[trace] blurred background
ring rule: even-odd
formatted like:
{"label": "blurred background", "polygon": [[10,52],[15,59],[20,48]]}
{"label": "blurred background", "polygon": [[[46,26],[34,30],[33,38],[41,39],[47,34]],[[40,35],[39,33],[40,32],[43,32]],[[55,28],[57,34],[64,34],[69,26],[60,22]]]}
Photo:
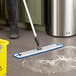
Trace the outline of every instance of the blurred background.
{"label": "blurred background", "polygon": [[[30,13],[32,17],[35,27],[40,30],[44,31],[45,29],[45,14],[44,16],[45,12],[45,7],[44,9],[45,5],[45,0],[26,0],[28,5],[28,7],[30,11]],[[30,28],[28,22],[29,24],[29,22],[26,12],[24,8],[23,1],[22,0],[18,0],[18,5],[17,3],[18,10],[17,8],[18,12],[17,15],[18,13],[18,26],[24,28]],[[7,24],[7,18],[8,20],[7,13],[6,0],[0,0],[0,13],[1,11],[0,20],[0,24]],[[28,26],[27,27],[27,25],[28,25]],[[40,25],[41,25],[41,26],[40,27]]]}

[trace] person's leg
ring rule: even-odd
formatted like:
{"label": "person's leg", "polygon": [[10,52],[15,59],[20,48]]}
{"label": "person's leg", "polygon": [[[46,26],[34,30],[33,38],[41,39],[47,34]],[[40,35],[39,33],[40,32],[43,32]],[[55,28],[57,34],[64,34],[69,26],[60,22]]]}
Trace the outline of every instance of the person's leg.
{"label": "person's leg", "polygon": [[8,21],[10,28],[10,38],[18,38],[18,34],[17,23],[17,0],[6,0],[7,6],[8,17]]}
{"label": "person's leg", "polygon": [[0,1],[0,19],[1,17],[1,0]]}

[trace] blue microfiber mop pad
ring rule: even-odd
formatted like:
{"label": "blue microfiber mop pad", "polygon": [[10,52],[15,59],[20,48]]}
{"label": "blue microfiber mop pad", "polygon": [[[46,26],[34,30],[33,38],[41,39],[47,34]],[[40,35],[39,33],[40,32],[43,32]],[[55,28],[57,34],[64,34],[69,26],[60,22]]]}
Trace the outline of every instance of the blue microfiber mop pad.
{"label": "blue microfiber mop pad", "polygon": [[35,49],[26,51],[24,52],[18,53],[13,55],[14,57],[20,59],[24,58],[35,55],[46,52],[58,49],[64,47],[64,45],[60,43],[56,43],[42,47],[42,49],[40,50]]}

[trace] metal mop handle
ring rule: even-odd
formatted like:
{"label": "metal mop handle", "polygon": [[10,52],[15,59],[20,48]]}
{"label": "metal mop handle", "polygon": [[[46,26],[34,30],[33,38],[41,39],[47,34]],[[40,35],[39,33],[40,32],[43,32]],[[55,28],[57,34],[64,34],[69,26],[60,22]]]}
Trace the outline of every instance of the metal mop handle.
{"label": "metal mop handle", "polygon": [[37,45],[37,49],[40,50],[41,48],[39,42],[38,37],[35,30],[31,16],[27,5],[26,0],[23,0],[24,5],[29,19],[32,29],[35,39]]}

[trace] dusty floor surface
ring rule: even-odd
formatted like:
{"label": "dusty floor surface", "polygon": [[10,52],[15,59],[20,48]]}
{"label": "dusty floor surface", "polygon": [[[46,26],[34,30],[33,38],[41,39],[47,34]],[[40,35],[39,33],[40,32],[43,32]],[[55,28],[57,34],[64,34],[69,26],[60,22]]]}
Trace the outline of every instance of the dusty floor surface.
{"label": "dusty floor surface", "polygon": [[[31,69],[31,65],[33,68],[32,62],[30,60],[33,60],[33,64],[38,60],[46,60],[44,61],[49,60],[53,60],[55,56],[60,55],[60,56],[63,55],[63,56],[66,55],[70,57],[71,55],[71,51],[69,54],[67,49],[66,51],[64,50],[62,50],[66,52],[63,52],[59,51],[61,50],[57,51],[58,50],[48,52],[46,53],[41,54],[27,58],[21,59],[17,59],[13,57],[13,54],[16,53],[21,52],[35,48],[36,48],[36,45],[34,41],[32,31],[29,30],[19,29],[20,34],[20,38],[15,40],[13,40],[9,39],[9,28],[7,27],[1,27],[0,25],[0,37],[1,39],[5,39],[9,41],[10,43],[8,47],[8,52],[7,50],[8,56],[8,71],[7,76],[76,76],[76,69],[70,70],[71,71],[67,71],[61,72],[63,71],[56,72],[56,70],[54,74],[54,72],[48,74],[48,73],[45,72],[48,71],[46,72],[50,71],[48,70],[49,71],[45,70],[42,71],[43,73],[36,71],[36,69],[34,70]],[[76,36],[68,38],[58,38],[52,37],[48,35],[44,32],[41,32],[37,31],[37,33],[38,33],[41,44],[41,46],[50,44],[58,42],[64,44],[66,46],[76,46]],[[31,64],[30,68],[26,67],[26,64],[28,60],[30,61],[27,63],[31,63]],[[63,66],[59,64],[58,66],[60,67],[56,68],[58,70],[63,67]],[[65,65],[67,63],[64,63],[64,67],[65,67],[64,70],[68,68],[66,66],[68,65]],[[74,51],[74,57],[75,55],[76,51],[75,53]],[[47,66],[49,65],[48,63]],[[44,66],[43,68],[45,69]],[[45,64],[44,65],[45,67]]]}

